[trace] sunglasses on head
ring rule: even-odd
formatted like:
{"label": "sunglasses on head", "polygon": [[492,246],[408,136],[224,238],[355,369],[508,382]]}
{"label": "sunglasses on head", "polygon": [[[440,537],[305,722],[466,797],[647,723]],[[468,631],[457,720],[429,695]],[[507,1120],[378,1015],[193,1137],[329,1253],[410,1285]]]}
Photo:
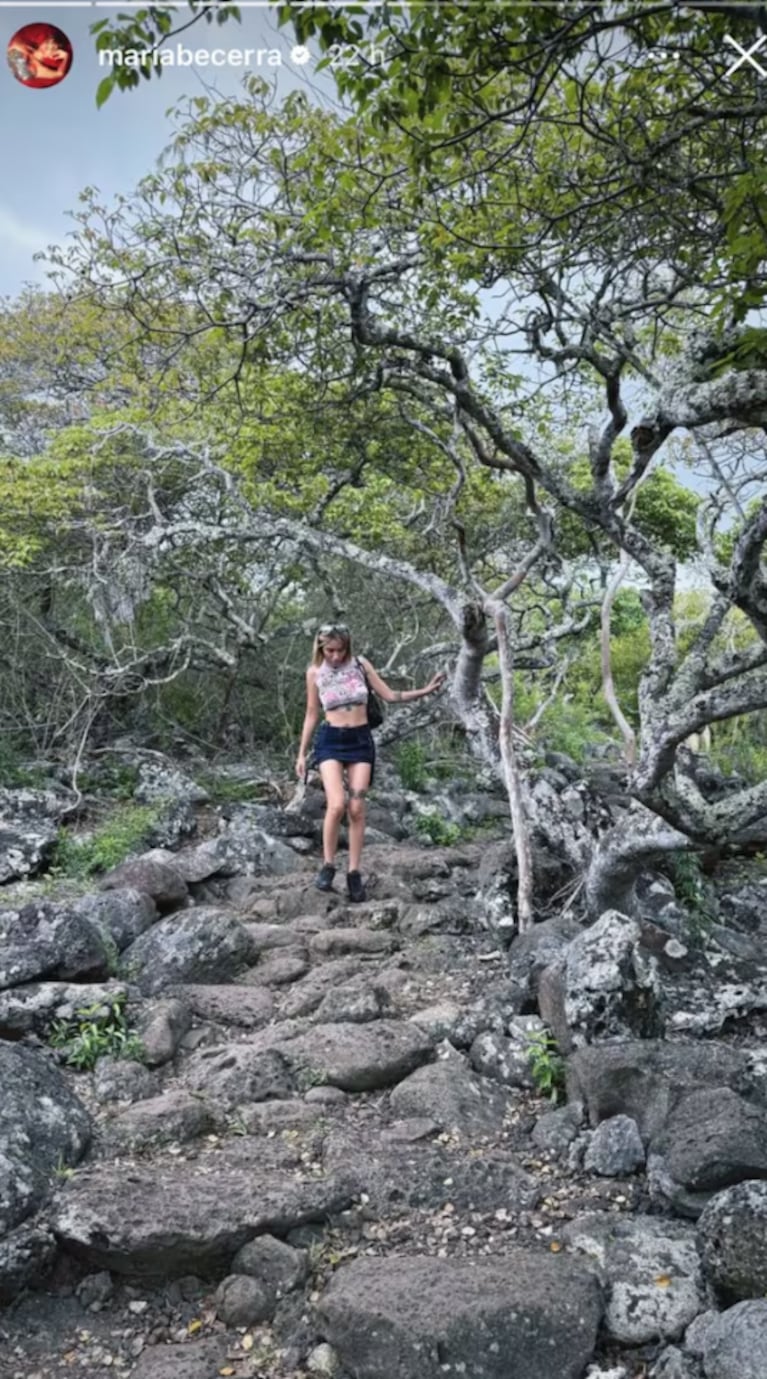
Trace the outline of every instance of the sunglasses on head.
{"label": "sunglasses on head", "polygon": [[318,630],[318,635],[323,636],[336,633],[346,637],[349,635],[349,629],[347,625],[343,623],[328,623],[320,626]]}

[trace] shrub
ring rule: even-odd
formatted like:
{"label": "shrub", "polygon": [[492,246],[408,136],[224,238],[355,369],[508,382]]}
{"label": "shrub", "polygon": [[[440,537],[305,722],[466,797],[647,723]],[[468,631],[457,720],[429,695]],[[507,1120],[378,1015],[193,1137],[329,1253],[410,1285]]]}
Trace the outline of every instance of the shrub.
{"label": "shrub", "polygon": [[157,805],[132,805],[122,809],[82,841],[78,841],[77,835],[65,828],[60,831],[53,853],[52,867],[67,877],[86,877],[115,867],[140,846],[148,833],[161,816],[161,807]]}
{"label": "shrub", "polygon": [[423,836],[428,836],[435,845],[449,846],[457,842],[461,835],[461,830],[458,825],[449,823],[434,811],[428,813],[420,814],[416,820],[416,832]]}
{"label": "shrub", "polygon": [[683,852],[672,857],[669,868],[670,878],[674,886],[676,898],[684,908],[687,916],[686,935],[689,942],[697,947],[703,946],[716,919],[716,913],[710,891],[701,870],[699,859],[695,854]]}
{"label": "shrub", "polygon": [[395,765],[404,788],[416,791],[422,789],[427,779],[426,760],[426,752],[423,746],[416,742],[405,742],[398,747],[395,758]]}
{"label": "shrub", "polygon": [[125,994],[117,994],[111,1001],[77,1009],[73,1018],[55,1022],[49,1041],[52,1047],[62,1049],[66,1054],[66,1064],[82,1071],[94,1067],[100,1057],[107,1057],[142,1060],[144,1055],[143,1045],[134,1030],[129,1027],[124,1010]]}
{"label": "shrub", "polygon": [[548,1030],[540,1030],[529,1033],[527,1037],[527,1054],[532,1076],[538,1092],[549,1097],[555,1103],[564,1087],[565,1077],[565,1065],[554,1036]]}

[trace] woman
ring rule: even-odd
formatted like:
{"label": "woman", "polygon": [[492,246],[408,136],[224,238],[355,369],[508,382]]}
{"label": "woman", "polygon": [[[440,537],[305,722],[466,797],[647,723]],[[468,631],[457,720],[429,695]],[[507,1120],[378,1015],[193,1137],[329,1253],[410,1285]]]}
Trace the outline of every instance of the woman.
{"label": "woman", "polygon": [[346,767],[348,786],[348,862],[347,887],[350,900],[360,902],[367,898],[359,868],[365,828],[365,795],[372,782],[375,762],[375,746],[367,718],[368,684],[386,702],[410,702],[436,691],[444,682],[445,674],[438,674],[422,689],[394,691],[385,683],[367,660],[353,657],[349,628],[343,623],[328,623],[320,627],[314,642],[312,663],[306,673],[307,707],[296,765],[298,779],[305,777],[307,752],[322,711],[326,717],[317,736],[314,758],[318,765],[326,797],[326,812],[323,827],[324,863],[314,883],[320,891],[332,891],[340,825],[345,811],[344,772]]}

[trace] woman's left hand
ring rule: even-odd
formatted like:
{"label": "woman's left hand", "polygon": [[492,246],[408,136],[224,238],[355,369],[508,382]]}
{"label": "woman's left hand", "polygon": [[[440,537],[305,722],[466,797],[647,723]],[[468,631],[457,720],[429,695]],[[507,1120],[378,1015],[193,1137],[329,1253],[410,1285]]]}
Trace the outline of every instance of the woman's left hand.
{"label": "woman's left hand", "polygon": [[425,688],[425,693],[431,693],[441,688],[445,682],[447,677],[443,671],[434,676],[427,686]]}

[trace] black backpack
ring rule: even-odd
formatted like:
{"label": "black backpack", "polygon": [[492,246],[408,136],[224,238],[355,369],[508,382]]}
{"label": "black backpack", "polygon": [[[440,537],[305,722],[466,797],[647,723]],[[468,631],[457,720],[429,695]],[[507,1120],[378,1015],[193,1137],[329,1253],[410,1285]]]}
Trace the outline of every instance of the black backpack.
{"label": "black backpack", "polygon": [[368,692],[368,701],[367,706],[368,724],[372,730],[382,725],[384,719],[384,710],[380,699],[372,688],[370,684],[364,668],[359,660],[355,658],[365,680]]}

